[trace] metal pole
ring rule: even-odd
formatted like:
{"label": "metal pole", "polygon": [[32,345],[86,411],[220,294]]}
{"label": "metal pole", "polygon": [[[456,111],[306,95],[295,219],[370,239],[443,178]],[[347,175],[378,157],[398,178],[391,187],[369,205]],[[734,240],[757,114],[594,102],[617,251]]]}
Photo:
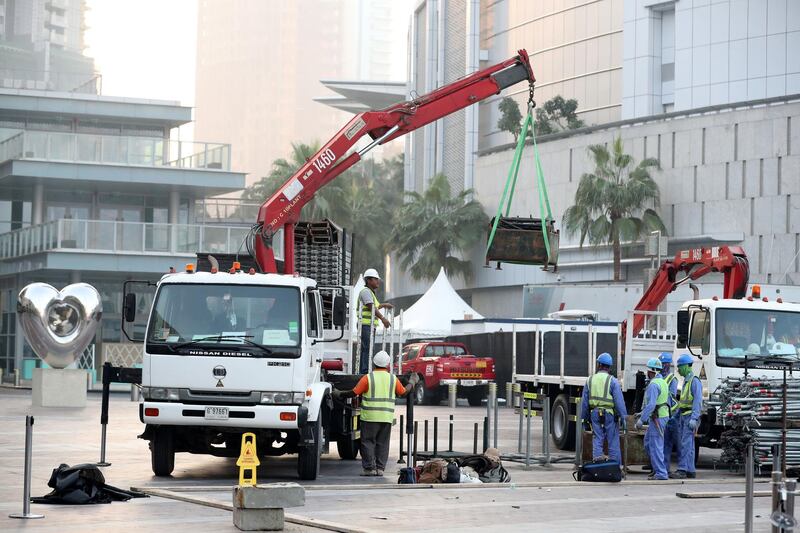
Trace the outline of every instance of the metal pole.
{"label": "metal pole", "polygon": [[[773,444],[771,449],[772,453],[772,469],[771,473],[772,495],[772,501],[771,514],[780,510],[781,500],[781,483],[782,479],[781,450],[781,444]],[[774,525],[770,528],[773,533],[779,533],[780,528]]]}
{"label": "metal pole", "polygon": [[[550,428],[550,400],[549,396],[545,396],[543,406],[542,421],[543,419],[543,432],[542,441],[543,447],[542,449],[546,466],[549,466],[550,462],[549,440]],[[566,424],[569,424],[568,420]]]}
{"label": "metal pole", "polygon": [[412,452],[415,457],[417,454],[418,449],[417,445],[418,443],[418,421],[415,420],[413,424],[413,452]]}
{"label": "metal pole", "polygon": [[[491,431],[491,425],[493,422],[492,420],[493,408],[492,400],[493,392],[496,396],[496,383],[490,383],[488,386],[487,396],[486,415],[487,422],[488,426],[487,427],[488,431]],[[488,446],[488,436],[485,440]]]}
{"label": "metal pole", "polygon": [[448,385],[448,405],[451,409],[457,407],[457,385],[453,383]]}
{"label": "metal pole", "polygon": [[428,419],[424,419],[424,451],[428,452],[428,447],[429,423]]}
{"label": "metal pole", "polygon": [[400,312],[399,323],[399,343],[398,352],[399,350],[398,357],[398,374],[402,374],[402,359],[403,337],[403,311],[401,308]]}
{"label": "metal pole", "polygon": [[525,466],[527,470],[530,466],[530,450],[531,422],[531,418],[532,400],[528,399],[525,403],[527,407],[526,416],[526,433],[525,456]]}
{"label": "metal pole", "polygon": [[497,450],[498,444],[498,397],[497,395],[496,384],[493,399],[494,410],[493,419],[493,447]]}
{"label": "metal pole", "polygon": [[576,452],[575,457],[575,462],[576,468],[582,464],[582,459],[583,427],[582,402],[579,401],[576,405],[576,435],[575,448]]}
{"label": "metal pole", "polygon": [[512,399],[513,397],[514,384],[510,382],[507,382],[506,385],[505,397],[506,401],[506,407],[512,407],[513,405]]}
{"label": "metal pole", "polygon": [[406,400],[406,412],[407,416],[406,421],[407,447],[406,457],[407,459],[407,467],[411,468],[415,465],[412,450],[412,434],[414,434],[413,419],[413,407],[414,403],[413,398],[413,388],[411,393],[407,395]]}
{"label": "metal pole", "polygon": [[482,451],[484,452],[488,449],[489,445],[489,417],[484,417],[483,426],[483,437],[482,441],[483,449]]}
{"label": "metal pole", "polygon": [[452,414],[450,414],[449,417],[449,430],[448,447],[448,451],[451,452],[453,451],[454,425],[454,419]]}
{"label": "metal pole", "polygon": [[34,514],[30,513],[30,496],[31,474],[32,446],[32,428],[34,421],[34,416],[28,415],[25,422],[26,426],[25,439],[24,474],[23,497],[23,512],[9,514],[9,518],[30,519],[36,519],[45,517],[41,514]]}
{"label": "metal pole", "polygon": [[797,487],[797,480],[793,479],[791,480],[787,480],[785,484],[786,488],[787,499],[785,505],[785,513],[794,519],[795,501],[795,495]]}
{"label": "metal pole", "polygon": [[375,329],[375,313],[376,311],[374,303],[371,307],[370,332],[369,350],[367,356],[368,357],[367,372],[371,371],[373,367],[372,360],[374,353]]}
{"label": "metal pole", "polygon": [[434,417],[433,422],[433,456],[436,457],[438,449],[438,417]]}
{"label": "metal pole", "polygon": [[523,396],[520,391],[517,391],[517,395],[519,407],[519,412],[518,435],[518,446],[517,453],[522,453],[522,443],[523,425],[524,407],[524,403]]}
{"label": "metal pole", "polygon": [[477,455],[478,439],[478,424],[476,421],[474,424],[473,446],[473,455]]}
{"label": "metal pole", "polygon": [[751,441],[747,447],[745,469],[745,533],[753,533],[753,515],[754,493],[754,476],[753,453],[753,444]]}
{"label": "metal pole", "polygon": [[113,368],[110,362],[105,362],[103,366],[103,372],[102,379],[103,387],[101,403],[101,453],[100,460],[96,466],[111,466],[106,460],[106,443],[109,403],[110,386],[112,379]]}
{"label": "metal pole", "polygon": [[517,368],[517,334],[516,323],[512,323],[512,382],[516,382]]}
{"label": "metal pole", "polygon": [[391,330],[389,334],[389,352],[391,364],[390,367],[390,373],[393,374],[395,373],[395,337],[394,318],[394,312],[392,308],[389,311],[391,319],[389,319],[392,324]]}

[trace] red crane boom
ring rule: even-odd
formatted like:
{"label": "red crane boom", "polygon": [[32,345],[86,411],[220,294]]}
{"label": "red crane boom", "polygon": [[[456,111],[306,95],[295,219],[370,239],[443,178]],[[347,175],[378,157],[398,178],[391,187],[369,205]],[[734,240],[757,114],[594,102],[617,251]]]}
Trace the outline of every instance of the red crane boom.
{"label": "red crane boom", "polygon": [[[667,260],[661,266],[657,274],[635,307],[635,311],[655,311],[669,293],[682,283],[697,279],[711,272],[720,272],[724,274],[723,298],[730,299],[743,298],[746,294],[749,277],[749,262],[743,248],[736,246],[719,246],[721,247],[697,248],[678,252],[673,260]],[[645,315],[635,315],[632,327],[632,335],[636,336],[644,326]],[[626,338],[627,320],[622,322],[621,335],[624,344]],[[686,274],[683,278],[677,280],[677,275],[682,272]]]}
{"label": "red crane boom", "polygon": [[[356,163],[371,149],[408,133],[441,118],[485,99],[520,81],[528,80],[531,88],[531,98],[535,80],[527,52],[523,48],[515,57],[462,78],[413,100],[396,104],[380,111],[369,111],[358,114],[277,190],[260,208],[254,232],[255,259],[263,273],[278,273],[272,244],[273,237],[280,229],[284,229],[284,274],[294,273],[294,224],[298,222],[301,209],[322,187]],[[360,151],[347,152],[367,134],[373,141]]]}

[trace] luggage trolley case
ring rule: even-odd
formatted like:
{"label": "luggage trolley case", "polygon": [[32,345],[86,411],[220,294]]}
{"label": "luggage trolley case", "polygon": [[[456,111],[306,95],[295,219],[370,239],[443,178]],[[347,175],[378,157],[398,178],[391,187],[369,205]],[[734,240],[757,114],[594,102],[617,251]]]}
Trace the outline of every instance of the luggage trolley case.
{"label": "luggage trolley case", "polygon": [[602,461],[595,461],[582,465],[573,475],[576,480],[595,482],[618,482],[622,480],[621,466],[618,461],[604,460]]}

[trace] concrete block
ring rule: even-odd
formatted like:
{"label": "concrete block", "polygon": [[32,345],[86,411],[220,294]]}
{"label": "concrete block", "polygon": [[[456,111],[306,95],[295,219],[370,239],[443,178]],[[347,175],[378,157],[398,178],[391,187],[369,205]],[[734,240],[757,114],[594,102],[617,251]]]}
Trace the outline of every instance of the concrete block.
{"label": "concrete block", "polygon": [[760,161],[757,159],[751,159],[746,161],[744,168],[744,188],[744,197],[748,198],[753,197],[757,197],[761,195],[761,170]]}
{"label": "concrete block", "polygon": [[760,197],[754,199],[753,216],[753,233],[757,235],[769,235],[784,232],[786,227],[786,214],[787,204],[785,196],[774,196],[770,197]]}
{"label": "concrete block", "polygon": [[738,128],[738,158],[741,160],[760,157],[764,157],[765,148],[771,152],[773,141],[773,120],[759,120],[755,121],[740,122]]}
{"label": "concrete block", "polygon": [[249,486],[238,486],[233,488],[233,504],[235,508],[246,509],[269,509],[304,506],[305,502],[305,492],[303,487],[296,483],[274,483],[265,485]]}
{"label": "concrete block", "polygon": [[245,509],[233,508],[233,523],[239,530],[248,531],[279,531],[284,529],[284,509]]}
{"label": "concrete block", "polygon": [[762,181],[762,194],[765,196],[775,196],[779,194],[778,175],[778,161],[777,157],[764,158],[763,164]]}
{"label": "concrete block", "polygon": [[707,165],[698,167],[697,184],[697,201],[710,201],[717,200],[724,196],[725,184],[725,164],[717,164],[715,165]]}
{"label": "concrete block", "polygon": [[32,407],[75,407],[82,408],[86,406],[87,392],[87,371],[80,369],[66,369],[38,368],[33,370],[32,399]]}
{"label": "concrete block", "polygon": [[705,203],[704,221],[706,229],[716,231],[723,231],[719,229],[724,227],[724,232],[742,232],[746,235],[750,235],[750,199],[742,200],[725,200],[709,201]]}
{"label": "concrete block", "polygon": [[781,159],[781,166],[780,179],[781,183],[780,188],[782,194],[800,194],[800,156],[788,156]]}
{"label": "concrete block", "polygon": [[698,222],[701,218],[701,205],[696,203],[690,203],[686,204],[675,204],[674,236],[686,236],[698,234]]}
{"label": "concrete block", "polygon": [[789,204],[789,212],[788,216],[789,220],[789,233],[800,233],[800,196],[791,196]]}
{"label": "concrete block", "polygon": [[706,164],[723,163],[728,162],[733,160],[734,135],[734,128],[730,125],[706,127],[706,139],[705,160]]}

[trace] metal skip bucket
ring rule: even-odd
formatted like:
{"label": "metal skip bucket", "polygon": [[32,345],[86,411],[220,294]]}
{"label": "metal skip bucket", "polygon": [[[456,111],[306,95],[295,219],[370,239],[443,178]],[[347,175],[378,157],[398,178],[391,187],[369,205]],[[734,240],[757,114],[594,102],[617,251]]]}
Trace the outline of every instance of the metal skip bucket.
{"label": "metal skip bucket", "polygon": [[[548,220],[544,226],[541,218],[500,217],[495,234],[486,256],[487,262],[492,261],[539,265],[557,267],[559,240],[559,232],[555,229],[553,220]],[[550,254],[549,261],[544,238],[544,231],[546,231],[550,248]],[[494,217],[489,224],[490,235],[494,223]]]}

